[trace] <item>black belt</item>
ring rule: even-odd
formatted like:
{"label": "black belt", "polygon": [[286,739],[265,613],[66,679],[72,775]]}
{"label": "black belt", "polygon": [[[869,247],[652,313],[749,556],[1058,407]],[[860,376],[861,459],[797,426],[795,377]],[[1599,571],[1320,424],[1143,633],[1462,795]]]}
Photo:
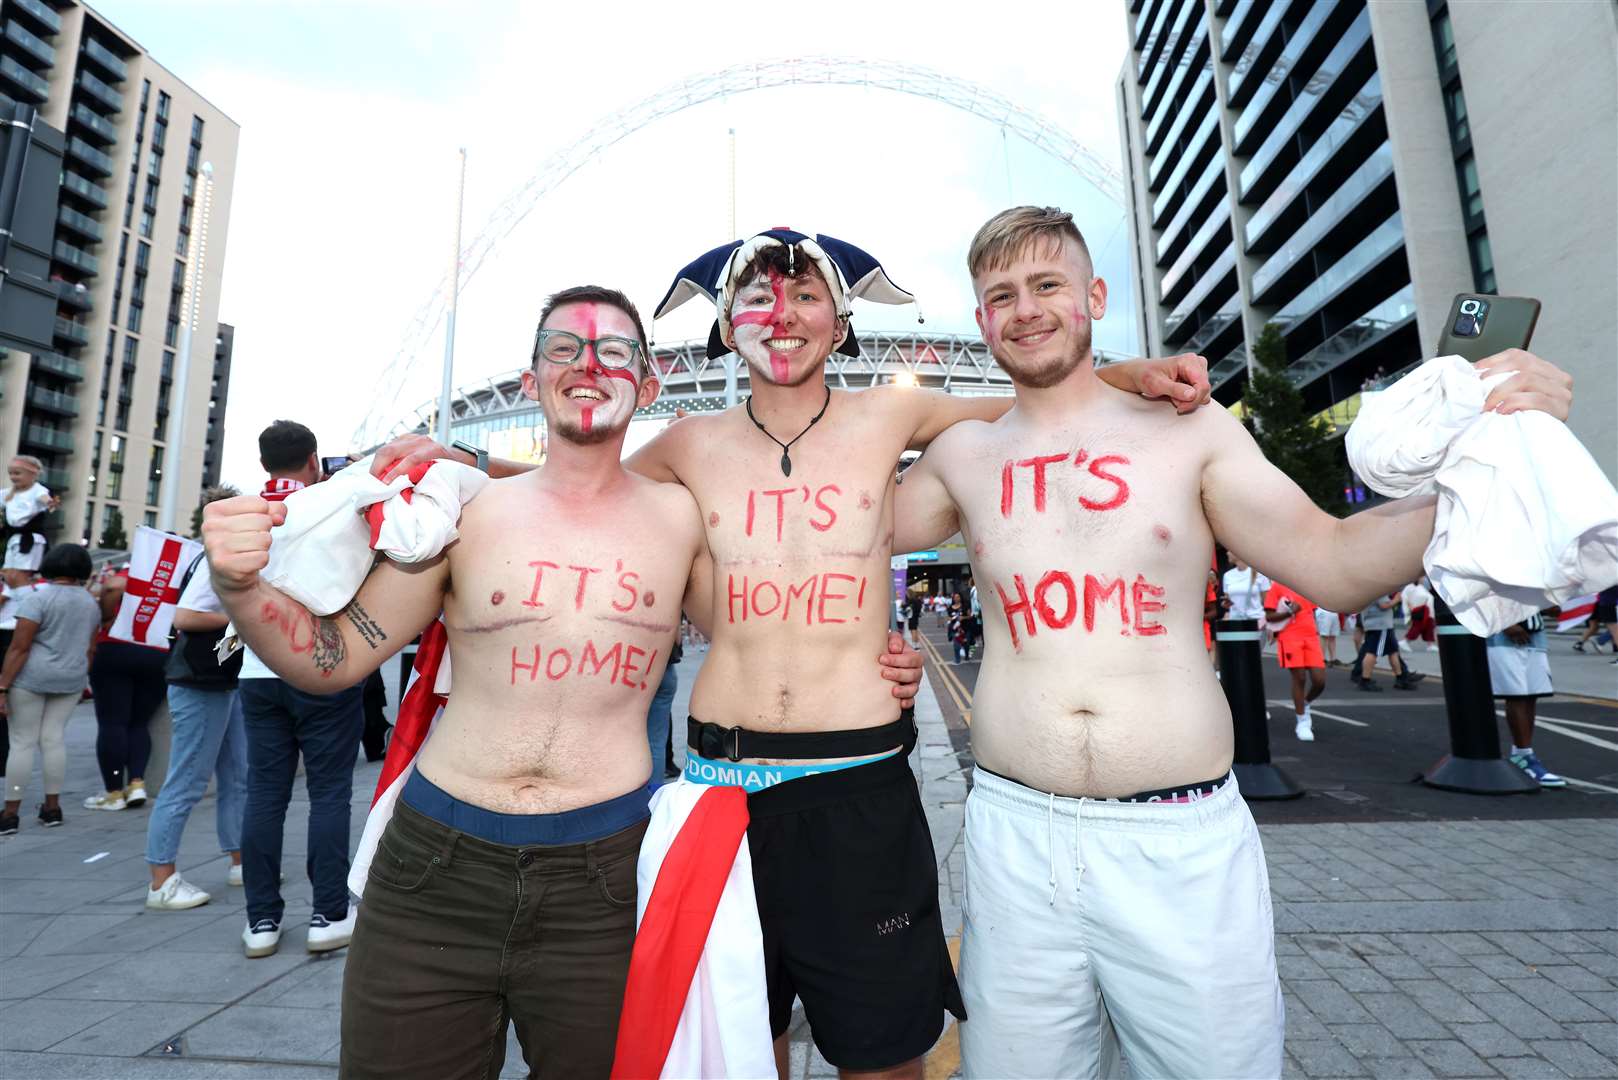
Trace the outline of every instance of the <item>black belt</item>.
{"label": "black belt", "polygon": [[693,717],[688,718],[688,747],[697,754],[711,760],[727,759],[733,762],[751,758],[809,759],[854,756],[879,753],[901,746],[906,754],[914,746],[917,735],[913,710],[905,709],[894,723],[873,728],[814,732],[765,732],[701,722]]}

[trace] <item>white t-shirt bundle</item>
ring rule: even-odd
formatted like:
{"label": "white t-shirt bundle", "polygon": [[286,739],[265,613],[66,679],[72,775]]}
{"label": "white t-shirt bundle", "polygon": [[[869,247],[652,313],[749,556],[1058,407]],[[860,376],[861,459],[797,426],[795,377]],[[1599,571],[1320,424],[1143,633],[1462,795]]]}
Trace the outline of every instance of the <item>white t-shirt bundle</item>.
{"label": "white t-shirt bundle", "polygon": [[1510,373],[1482,379],[1467,360],[1453,355],[1431,359],[1384,391],[1364,393],[1358,417],[1346,435],[1346,448],[1352,469],[1373,489],[1394,499],[1414,494],[1437,494],[1435,531],[1423,557],[1429,581],[1467,630],[1484,637],[1520,621],[1535,611],[1618,583],[1618,494],[1599,466],[1563,423],[1543,412],[1483,413],[1487,393]]}

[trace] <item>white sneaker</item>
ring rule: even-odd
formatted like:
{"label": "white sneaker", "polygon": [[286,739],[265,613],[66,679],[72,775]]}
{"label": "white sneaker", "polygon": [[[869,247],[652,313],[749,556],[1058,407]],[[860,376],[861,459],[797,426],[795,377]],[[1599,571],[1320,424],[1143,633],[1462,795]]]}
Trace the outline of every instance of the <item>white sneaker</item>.
{"label": "white sneaker", "polygon": [[1301,741],[1308,742],[1314,741],[1314,736],[1312,728],[1312,718],[1303,718],[1297,720],[1295,730],[1296,737]]}
{"label": "white sneaker", "polygon": [[124,802],[127,807],[135,807],[145,805],[148,800],[148,796],[143,781],[135,780],[129,784],[124,793]]}
{"label": "white sneaker", "polygon": [[349,944],[353,933],[357,912],[357,907],[351,903],[343,920],[333,922],[318,913],[313,916],[309,925],[307,940],[307,950],[312,953],[329,951],[345,947]]}
{"label": "white sneaker", "polygon": [[227,884],[230,886],[239,887],[243,886],[243,870],[241,864],[232,864],[229,869],[227,877]]}
{"label": "white sneaker", "polygon": [[279,925],[272,920],[266,918],[247,925],[242,936],[246,958],[260,958],[273,955],[278,949],[281,932]]}
{"label": "white sneaker", "polygon": [[120,811],[126,809],[127,804],[123,794],[120,790],[119,792],[107,792],[87,797],[83,802],[84,808],[92,810]]}
{"label": "white sneaker", "polygon": [[174,873],[167,878],[161,887],[148,890],[145,907],[154,910],[183,910],[203,905],[209,902],[211,898],[210,894],[186,881],[179,873]]}

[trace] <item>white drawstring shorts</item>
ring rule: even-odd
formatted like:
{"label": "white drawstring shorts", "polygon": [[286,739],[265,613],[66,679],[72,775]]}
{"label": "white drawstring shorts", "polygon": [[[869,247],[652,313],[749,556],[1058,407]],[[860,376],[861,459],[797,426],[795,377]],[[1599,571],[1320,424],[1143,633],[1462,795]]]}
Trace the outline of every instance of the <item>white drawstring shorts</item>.
{"label": "white drawstring shorts", "polygon": [[1273,911],[1259,832],[1233,778],[1201,800],[1185,803],[1132,803],[1053,796],[977,768],[966,808],[966,871],[961,983],[969,1019],[960,1026],[963,1069],[966,1078],[1061,1077],[1180,1077],[1271,1078],[1281,1073],[1284,1015],[1274,951]]}

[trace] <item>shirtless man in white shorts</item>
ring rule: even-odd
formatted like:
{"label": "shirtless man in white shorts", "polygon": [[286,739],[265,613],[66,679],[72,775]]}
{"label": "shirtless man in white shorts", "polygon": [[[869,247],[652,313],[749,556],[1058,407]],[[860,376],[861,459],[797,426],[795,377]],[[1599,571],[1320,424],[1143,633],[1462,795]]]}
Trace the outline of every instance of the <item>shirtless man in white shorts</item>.
{"label": "shirtless man in white shorts", "polygon": [[[963,1066],[968,1077],[1100,1076],[1119,1046],[1138,1076],[1279,1076],[1283,1023],[1267,877],[1257,830],[1231,776],[1232,724],[1226,702],[1204,656],[1201,626],[1209,554],[1216,539],[1263,572],[1338,610],[1350,610],[1416,576],[1435,520],[1433,499],[1407,499],[1339,521],[1323,512],[1267,460],[1228,410],[1208,407],[1183,416],[1104,389],[1094,376],[1090,322],[1106,313],[1106,290],[1068,213],[1025,206],[999,214],[980,230],[968,255],[984,339],[1016,384],[1016,407],[996,423],[966,422],[947,430],[903,477],[896,505],[896,550],[922,550],[961,530],[984,601],[986,654],[977,685],[972,736],[977,768],[966,814],[967,866],[961,981],[970,1019],[962,1026]],[[1569,381],[1559,370],[1524,352],[1484,360],[1479,369],[1521,372],[1494,392],[1486,406],[1567,414]]]}
{"label": "shirtless man in white shorts", "polygon": [[[850,339],[848,281],[869,282],[882,272],[868,254],[831,239],[772,229],[744,243],[714,250],[680,274],[675,290],[717,299],[716,349],[736,351],[749,366],[749,404],[677,422],[631,459],[629,467],[657,480],[678,480],[695,497],[712,560],[709,591],[700,601],[712,610],[712,643],[692,692],[687,779],[751,775],[795,777],[749,794],[749,841],[763,931],[771,1026],[782,1071],[794,997],[801,999],[818,1048],[845,1075],[914,1076],[960,1000],[937,905],[936,857],[907,757],[914,729],[871,663],[887,636],[895,463],[907,448],[924,446],[949,425],[967,417],[993,418],[1008,408],[1005,399],[960,398],[903,387],[851,393],[826,387],[826,360]],[[1132,392],[1140,381],[1165,392],[1179,360],[1116,366],[1106,374]],[[377,457],[410,461],[447,453],[426,439],[396,443]],[[1181,386],[1183,407],[1195,407],[1199,395]],[[495,461],[495,474],[524,467]]]}

